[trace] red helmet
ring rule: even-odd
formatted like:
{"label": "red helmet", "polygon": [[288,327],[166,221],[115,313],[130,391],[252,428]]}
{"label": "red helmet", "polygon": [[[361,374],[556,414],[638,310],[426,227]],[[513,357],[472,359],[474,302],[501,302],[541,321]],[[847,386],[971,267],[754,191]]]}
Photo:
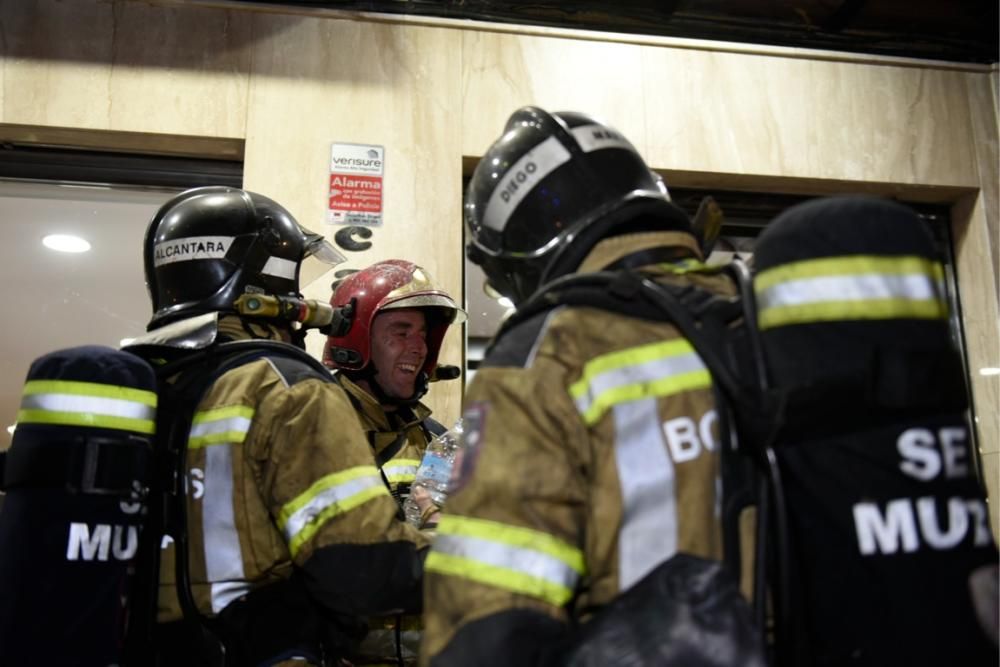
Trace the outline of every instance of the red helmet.
{"label": "red helmet", "polygon": [[346,332],[329,335],[322,362],[329,367],[346,370],[362,370],[369,364],[371,355],[370,330],[376,315],[385,309],[414,308],[426,309],[427,321],[427,354],[422,371],[428,375],[434,370],[443,339],[449,325],[465,321],[466,314],[443,289],[437,286],[424,269],[406,260],[390,259],[372,265],[345,278],[336,288],[331,298],[330,305],[340,313],[347,324]]}

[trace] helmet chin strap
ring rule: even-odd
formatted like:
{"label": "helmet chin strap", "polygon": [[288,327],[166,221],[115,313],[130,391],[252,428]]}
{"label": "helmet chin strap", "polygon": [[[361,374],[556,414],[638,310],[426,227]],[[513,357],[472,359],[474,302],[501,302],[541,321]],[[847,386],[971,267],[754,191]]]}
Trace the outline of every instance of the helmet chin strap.
{"label": "helmet chin strap", "polygon": [[352,381],[365,380],[373,395],[380,404],[402,407],[409,407],[414,405],[427,393],[429,381],[426,373],[422,371],[418,373],[413,395],[407,399],[389,396],[377,381],[378,372],[373,363],[369,363],[365,368],[359,371],[343,371]]}

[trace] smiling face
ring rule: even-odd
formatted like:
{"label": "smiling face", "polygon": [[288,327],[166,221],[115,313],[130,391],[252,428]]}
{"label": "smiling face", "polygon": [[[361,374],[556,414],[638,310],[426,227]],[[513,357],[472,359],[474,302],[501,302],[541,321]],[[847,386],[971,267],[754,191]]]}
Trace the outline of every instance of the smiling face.
{"label": "smiling face", "polygon": [[408,400],[415,393],[415,384],[419,373],[424,364],[428,351],[426,342],[427,330],[425,315],[421,309],[403,308],[385,310],[376,315],[371,328],[371,360],[377,372],[376,380],[385,394],[392,398]]}

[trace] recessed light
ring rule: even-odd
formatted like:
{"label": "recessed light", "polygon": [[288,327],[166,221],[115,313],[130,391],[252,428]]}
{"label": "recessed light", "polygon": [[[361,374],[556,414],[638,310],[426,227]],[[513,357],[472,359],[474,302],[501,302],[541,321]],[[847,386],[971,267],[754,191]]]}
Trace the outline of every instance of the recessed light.
{"label": "recessed light", "polygon": [[90,250],[91,246],[89,242],[82,238],[72,235],[55,234],[46,236],[42,239],[42,243],[48,248],[59,252],[76,253],[81,253]]}
{"label": "recessed light", "polygon": [[1000,375],[1000,367],[985,367],[980,369],[979,370],[979,374],[985,376],[989,376]]}
{"label": "recessed light", "polygon": [[11,435],[13,435],[16,429],[16,424],[13,424],[8,426],[6,430]]}

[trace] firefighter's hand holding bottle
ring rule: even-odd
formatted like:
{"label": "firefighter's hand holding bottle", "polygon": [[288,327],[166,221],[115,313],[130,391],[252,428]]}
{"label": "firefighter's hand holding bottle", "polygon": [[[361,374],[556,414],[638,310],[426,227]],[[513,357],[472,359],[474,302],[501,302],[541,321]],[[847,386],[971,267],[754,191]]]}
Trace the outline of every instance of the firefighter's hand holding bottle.
{"label": "firefighter's hand holding bottle", "polygon": [[416,474],[409,496],[403,504],[407,522],[419,528],[432,528],[436,525],[440,510],[446,499],[455,474],[460,467],[456,462],[460,462],[462,450],[462,422],[460,418],[450,430],[433,439],[429,444]]}

